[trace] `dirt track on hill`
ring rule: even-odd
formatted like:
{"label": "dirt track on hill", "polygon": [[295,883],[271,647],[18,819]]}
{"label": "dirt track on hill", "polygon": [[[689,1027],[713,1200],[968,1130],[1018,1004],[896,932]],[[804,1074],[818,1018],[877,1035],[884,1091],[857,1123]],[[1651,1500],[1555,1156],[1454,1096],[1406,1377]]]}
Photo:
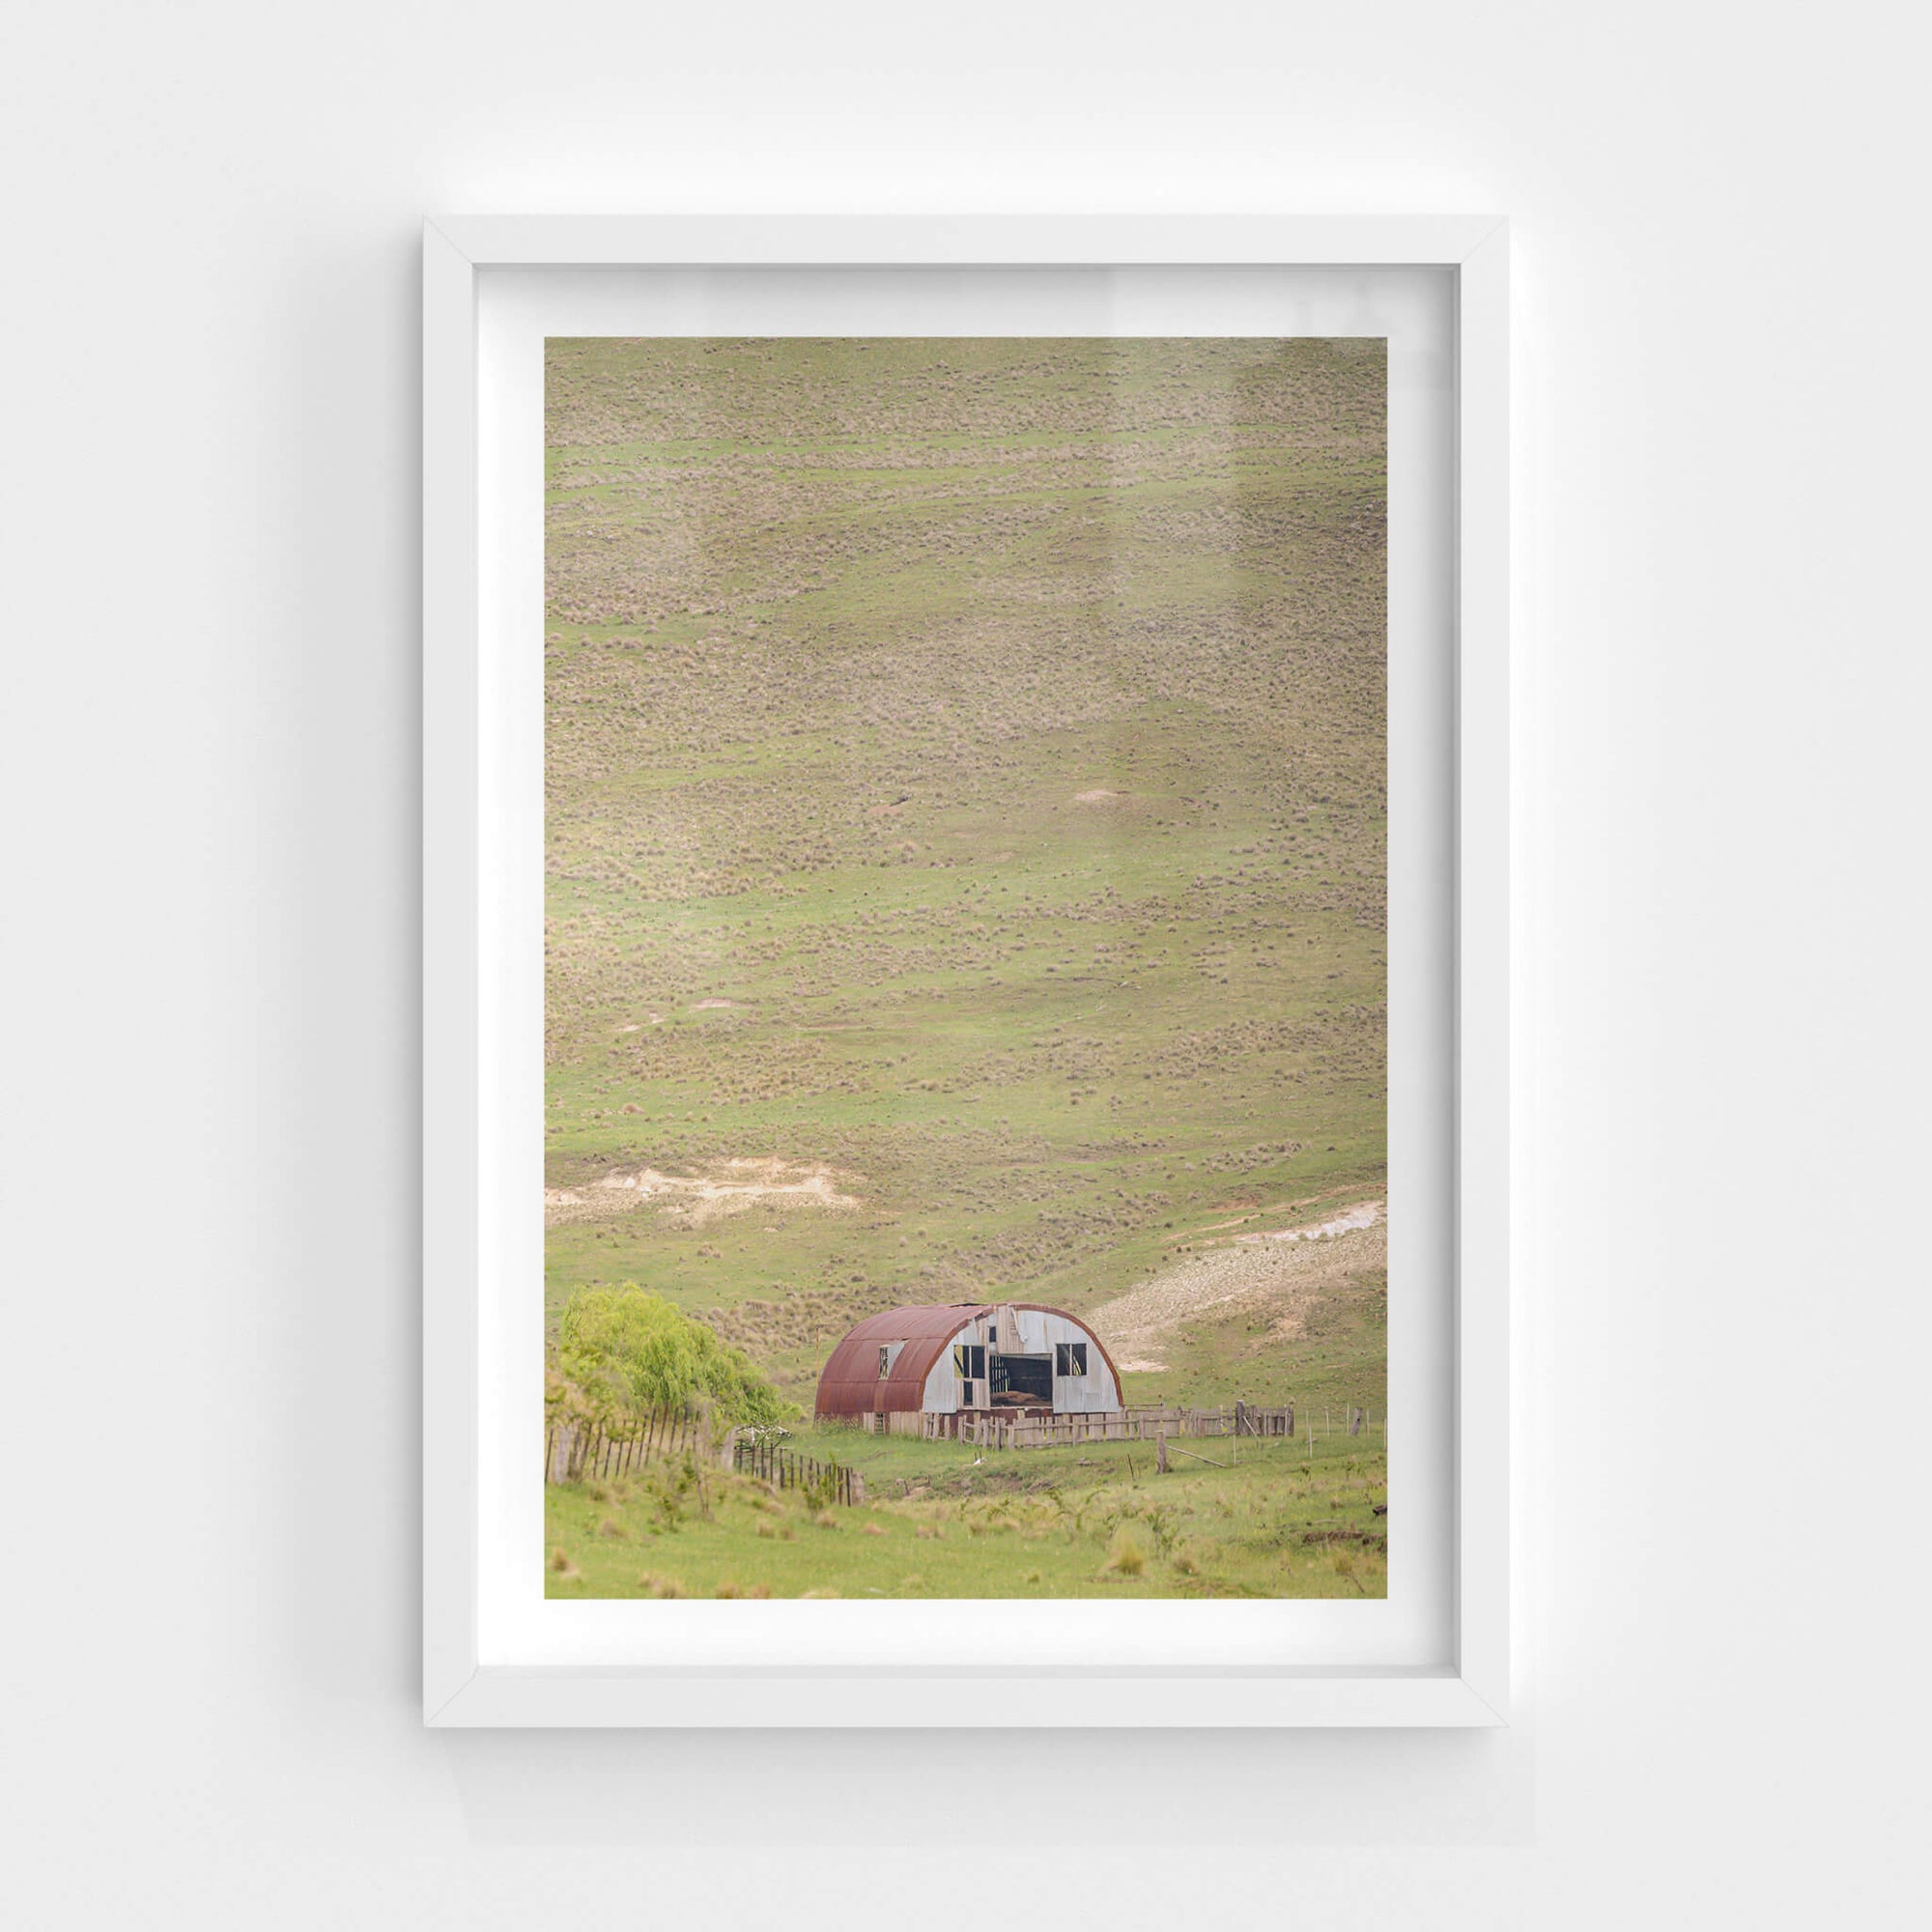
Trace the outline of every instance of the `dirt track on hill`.
{"label": "dirt track on hill", "polygon": [[1283,1342],[1300,1335],[1308,1312],[1323,1293],[1362,1271],[1387,1267],[1387,1227],[1378,1202],[1373,1225],[1362,1225],[1355,1209],[1325,1226],[1335,1231],[1306,1230],[1300,1239],[1240,1237],[1242,1242],[1181,1260],[1149,1281],[1094,1310],[1092,1325],[1126,1372],[1163,1370],[1160,1349],[1182,1323],[1207,1317],[1218,1321],[1243,1316],[1265,1318],[1272,1334]]}

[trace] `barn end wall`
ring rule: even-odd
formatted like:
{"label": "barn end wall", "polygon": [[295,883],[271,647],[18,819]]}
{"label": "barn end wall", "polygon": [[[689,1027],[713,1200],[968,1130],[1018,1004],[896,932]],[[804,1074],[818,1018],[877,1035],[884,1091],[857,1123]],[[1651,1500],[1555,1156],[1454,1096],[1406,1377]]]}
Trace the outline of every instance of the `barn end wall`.
{"label": "barn end wall", "polygon": [[[1089,1373],[1082,1378],[1055,1377],[1054,1410],[1058,1413],[1106,1412],[1122,1406],[1122,1396],[1099,1342],[1083,1324],[1052,1311],[1022,1308],[1015,1310],[1023,1353],[1051,1355],[1057,1343],[1086,1343]],[[986,1327],[982,1317],[964,1321],[942,1348],[925,1378],[921,1406],[927,1411],[950,1413],[959,1409],[959,1383],[953,1369],[952,1349],[956,1344],[980,1340]]]}

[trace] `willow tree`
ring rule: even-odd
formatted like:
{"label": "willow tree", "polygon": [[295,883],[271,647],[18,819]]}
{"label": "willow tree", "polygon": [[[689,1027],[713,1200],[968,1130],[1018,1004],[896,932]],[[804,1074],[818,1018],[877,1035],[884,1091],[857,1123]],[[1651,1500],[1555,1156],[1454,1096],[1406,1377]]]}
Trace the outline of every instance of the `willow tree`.
{"label": "willow tree", "polygon": [[573,1294],[562,1311],[555,1367],[562,1378],[587,1391],[607,1390],[617,1395],[634,1410],[704,1406],[725,1423],[768,1424],[789,1419],[797,1412],[742,1351],[724,1344],[709,1327],[687,1317],[663,1295],[628,1282],[619,1287],[583,1290]]}

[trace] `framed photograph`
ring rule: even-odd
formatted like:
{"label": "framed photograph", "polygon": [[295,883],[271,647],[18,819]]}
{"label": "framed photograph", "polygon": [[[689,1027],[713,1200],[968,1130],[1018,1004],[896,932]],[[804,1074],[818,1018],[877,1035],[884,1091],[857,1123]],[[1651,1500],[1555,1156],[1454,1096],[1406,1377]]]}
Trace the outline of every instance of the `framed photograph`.
{"label": "framed photograph", "polygon": [[1507,1721],[1510,1675],[1510,886],[1506,229],[1493,217],[439,217],[424,233],[425,1720],[447,1725],[1477,1725]]}

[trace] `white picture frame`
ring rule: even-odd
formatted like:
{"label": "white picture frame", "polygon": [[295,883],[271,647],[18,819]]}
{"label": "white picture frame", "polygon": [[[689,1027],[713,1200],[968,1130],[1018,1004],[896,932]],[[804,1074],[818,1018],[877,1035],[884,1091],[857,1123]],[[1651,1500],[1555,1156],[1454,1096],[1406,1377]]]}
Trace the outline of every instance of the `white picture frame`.
{"label": "white picture frame", "polygon": [[[1492,216],[468,216],[432,218],[424,232],[423,1709],[429,1725],[928,1725],[956,1722],[962,1677],[996,1693],[979,1703],[1012,1710],[1001,1690],[1056,1682],[1045,1722],[1078,1725],[1492,1725],[1508,1720],[1511,1676],[1511,732],[1507,224]],[[1060,1648],[980,1662],[871,1661],[888,1605],[573,1605],[571,1611],[676,1613],[679,1640],[658,1659],[612,1616],[579,1618],[562,1643],[526,1653],[492,1634],[490,1550],[506,1533],[487,1475],[492,1395],[520,1336],[514,1297],[504,1295],[502,1100],[522,1074],[513,1041],[527,1035],[532,977],[503,970],[492,926],[509,881],[530,877],[528,827],[506,803],[504,772],[542,744],[526,682],[493,675],[487,639],[506,621],[490,530],[492,368],[480,321],[489,275],[747,269],[984,275],[995,270],[1431,270],[1449,280],[1453,499],[1445,616],[1453,656],[1432,728],[1447,733],[1453,818],[1444,1048],[1451,1078],[1441,1267],[1454,1303],[1436,1371],[1445,1379],[1443,1604],[1435,1650],[1385,1663],[1361,1644],[1272,1662],[1225,1639],[1233,1625],[1167,1623],[1155,1652],[1130,1646],[1080,1664],[1081,1620],[1131,1606],[1057,1605]],[[722,1617],[787,1616],[783,1645],[735,1643]]]}

